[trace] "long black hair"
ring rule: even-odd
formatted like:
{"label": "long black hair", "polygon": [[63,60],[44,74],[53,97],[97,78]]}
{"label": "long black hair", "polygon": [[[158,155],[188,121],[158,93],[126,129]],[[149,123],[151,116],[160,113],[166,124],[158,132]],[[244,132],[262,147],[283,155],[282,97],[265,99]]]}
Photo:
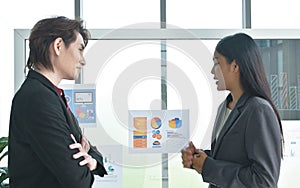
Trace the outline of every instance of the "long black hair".
{"label": "long black hair", "polygon": [[235,60],[239,66],[240,72],[241,85],[246,93],[252,96],[257,96],[263,98],[268,101],[271,105],[277,117],[279,123],[281,134],[281,157],[283,157],[283,145],[284,143],[282,126],[280,117],[279,113],[272,100],[270,87],[266,76],[264,67],[261,55],[258,46],[252,38],[246,34],[242,33],[236,33],[238,34],[228,36],[224,38],[218,43],[216,47],[216,51],[224,56],[229,64]]}

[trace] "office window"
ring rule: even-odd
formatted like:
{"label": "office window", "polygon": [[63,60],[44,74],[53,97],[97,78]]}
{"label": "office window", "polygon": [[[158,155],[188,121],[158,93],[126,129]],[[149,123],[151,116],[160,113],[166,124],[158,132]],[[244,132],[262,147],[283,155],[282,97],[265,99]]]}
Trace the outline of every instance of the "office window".
{"label": "office window", "polygon": [[295,28],[300,28],[300,21],[299,23],[300,15],[299,8],[294,4],[298,1],[292,0],[276,0],[278,1],[270,0],[252,0],[251,3],[252,15],[251,13],[252,28],[286,28],[290,29]]}
{"label": "office window", "polygon": [[295,120],[300,118],[300,64],[299,60],[300,56],[299,54],[300,50],[300,39],[291,39],[279,40],[273,39],[271,40],[256,40],[261,50],[262,55],[265,66],[266,71],[270,85],[272,97],[274,103],[279,110],[282,119],[287,120]]}
{"label": "office window", "polygon": [[[160,164],[161,156],[158,154],[134,154],[129,152],[129,141],[128,132],[132,130],[128,126],[128,110],[154,110],[160,109],[161,100],[160,61],[160,40],[121,40],[95,40],[88,44],[89,49],[87,49],[85,58],[88,65],[83,68],[85,73],[83,77],[84,83],[96,83],[97,94],[96,92],[98,125],[103,130],[101,133],[96,131],[98,142],[104,144],[117,144],[123,146],[122,158],[122,162],[116,161],[117,164],[122,166],[122,182],[125,187],[129,186],[135,188],[149,186],[159,187],[161,183],[157,180],[161,178],[159,173],[161,168]],[[177,94],[173,92],[170,92],[171,96]],[[86,128],[85,131],[90,131]]]}
{"label": "office window", "polygon": [[13,23],[14,23],[14,28],[32,28],[35,23],[39,20],[45,18],[47,18],[53,16],[65,16],[70,18],[74,18],[74,0],[68,0],[62,1],[58,0],[44,1],[31,0],[21,1],[12,0],[14,1],[9,1],[11,2],[9,6],[10,6],[14,7],[11,9],[14,13],[18,12],[18,15],[23,15],[21,16],[14,16],[10,17],[9,21]]}
{"label": "office window", "polygon": [[185,1],[179,0],[172,0],[167,2],[166,19],[168,24],[175,25],[182,28],[242,28],[242,1],[238,0],[225,0],[227,1],[212,0],[208,1],[204,0],[189,0]]}
{"label": "office window", "polygon": [[[83,1],[83,18],[86,22],[88,28],[118,28],[127,26],[142,23],[152,22],[160,23],[160,1],[158,0],[145,1],[135,0],[119,1],[121,0],[106,0],[102,1],[96,0],[89,0],[87,1]],[[158,28],[161,26],[158,24],[150,24],[149,28],[150,27],[154,27]]]}

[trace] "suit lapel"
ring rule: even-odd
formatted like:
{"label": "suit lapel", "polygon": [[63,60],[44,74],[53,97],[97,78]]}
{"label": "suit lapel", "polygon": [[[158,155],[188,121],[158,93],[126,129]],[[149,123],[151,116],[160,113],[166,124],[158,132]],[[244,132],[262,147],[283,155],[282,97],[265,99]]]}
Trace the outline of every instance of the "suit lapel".
{"label": "suit lapel", "polygon": [[214,142],[215,138],[216,140],[217,131],[221,125],[223,117],[224,117],[227,104],[227,102],[225,101],[220,105],[220,109],[219,107],[216,118],[213,129],[212,134],[212,140],[210,141]]}
{"label": "suit lapel", "polygon": [[74,116],[72,112],[67,109],[69,108],[67,108],[65,103],[62,97],[64,97],[65,96],[60,96],[57,94],[60,99],[60,102],[63,107],[65,116],[66,117],[67,125],[70,131],[73,135],[77,141],[78,143],[81,139],[81,131],[77,120]]}
{"label": "suit lapel", "polygon": [[72,122],[70,124],[71,130],[75,137],[78,141],[79,142],[81,141],[82,133],[77,120],[73,114],[72,112],[70,115],[70,116],[72,120]]}
{"label": "suit lapel", "polygon": [[[244,93],[238,101],[234,108],[231,112],[222,129],[219,135],[217,141],[215,138],[214,142],[216,142],[212,145],[214,145],[213,150],[213,157],[215,157],[220,146],[224,137],[227,133],[232,127],[233,126],[235,121],[239,116],[241,112],[241,106],[242,108],[250,96],[249,95]],[[225,102],[225,106],[224,110],[222,107],[222,111],[223,115],[224,115],[227,105],[230,101],[231,100],[232,100],[231,96],[232,95],[228,96],[226,101]],[[217,122],[220,124],[222,121],[222,117],[224,116],[220,116],[219,120]],[[218,126],[220,126],[219,124]]]}
{"label": "suit lapel", "polygon": [[56,94],[59,99],[63,109],[64,109],[64,114],[66,118],[67,123],[67,127],[70,131],[75,137],[77,141],[80,141],[81,139],[81,135],[82,135],[80,127],[79,126],[77,120],[71,112],[70,114],[62,98],[57,92],[54,88],[53,84],[45,77],[39,73],[31,69],[27,75],[28,78],[31,78],[39,80],[42,83],[49,89]]}

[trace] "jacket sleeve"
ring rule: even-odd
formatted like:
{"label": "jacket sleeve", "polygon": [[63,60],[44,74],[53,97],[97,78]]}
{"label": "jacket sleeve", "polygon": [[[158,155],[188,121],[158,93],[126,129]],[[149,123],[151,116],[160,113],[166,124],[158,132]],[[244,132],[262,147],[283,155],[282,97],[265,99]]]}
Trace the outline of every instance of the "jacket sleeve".
{"label": "jacket sleeve", "polygon": [[253,110],[249,114],[245,131],[245,146],[248,160],[248,164],[241,164],[233,162],[218,160],[208,157],[206,159],[203,166],[202,175],[204,181],[220,187],[241,188],[276,188],[279,177],[281,158],[281,137],[278,122],[273,109],[268,105],[262,105],[258,108]]}
{"label": "jacket sleeve", "polygon": [[69,149],[69,145],[73,143],[73,142],[70,136],[70,129],[65,117],[61,101],[60,102],[59,97],[52,93],[43,92],[38,96],[32,96],[36,99],[32,101],[30,112],[26,112],[27,117],[24,122],[27,126],[26,133],[30,142],[30,146],[42,164],[53,174],[63,187],[82,188],[88,188],[93,184],[94,178],[93,174],[86,165],[84,166],[79,166],[79,162],[83,159],[73,159],[72,155],[78,151]]}
{"label": "jacket sleeve", "polygon": [[93,174],[98,175],[102,177],[105,175],[107,175],[107,172],[105,168],[104,169],[103,160],[102,154],[97,150],[98,149],[94,146],[90,145],[90,149],[89,153],[97,162],[97,168],[91,172],[93,172]]}
{"label": "jacket sleeve", "polygon": [[211,150],[203,150],[206,154],[207,155],[210,157],[211,155]]}
{"label": "jacket sleeve", "polygon": [[[102,177],[105,175],[107,175],[107,172],[103,164],[103,158],[102,154],[98,151],[97,147],[92,145],[89,140],[88,142],[90,146],[90,149],[88,153],[90,155],[97,161],[97,167],[96,169],[92,171],[94,175],[98,175]],[[76,122],[76,125],[73,126],[77,126],[79,131],[80,131],[80,136],[82,139],[82,133],[79,127],[79,124],[77,120],[73,114],[72,115],[72,116]]]}

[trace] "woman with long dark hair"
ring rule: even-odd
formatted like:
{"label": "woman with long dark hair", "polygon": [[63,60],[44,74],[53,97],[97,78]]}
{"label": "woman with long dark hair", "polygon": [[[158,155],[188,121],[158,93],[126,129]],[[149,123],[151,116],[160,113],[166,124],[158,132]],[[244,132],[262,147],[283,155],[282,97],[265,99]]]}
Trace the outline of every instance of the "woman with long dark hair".
{"label": "woman with long dark hair", "polygon": [[223,38],[217,45],[214,54],[213,60],[214,64],[211,72],[214,76],[218,90],[229,90],[230,92],[225,101],[219,106],[212,135],[212,139],[211,150],[197,150],[191,141],[189,146],[182,150],[183,167],[194,169],[202,175],[204,181],[209,183],[209,187],[238,188],[265,188],[269,187],[276,188],[280,172],[280,167],[283,150],[283,136],[282,127],[278,111],[272,101],[270,89],[266,76],[261,56],[258,48],[254,40],[243,32]]}

